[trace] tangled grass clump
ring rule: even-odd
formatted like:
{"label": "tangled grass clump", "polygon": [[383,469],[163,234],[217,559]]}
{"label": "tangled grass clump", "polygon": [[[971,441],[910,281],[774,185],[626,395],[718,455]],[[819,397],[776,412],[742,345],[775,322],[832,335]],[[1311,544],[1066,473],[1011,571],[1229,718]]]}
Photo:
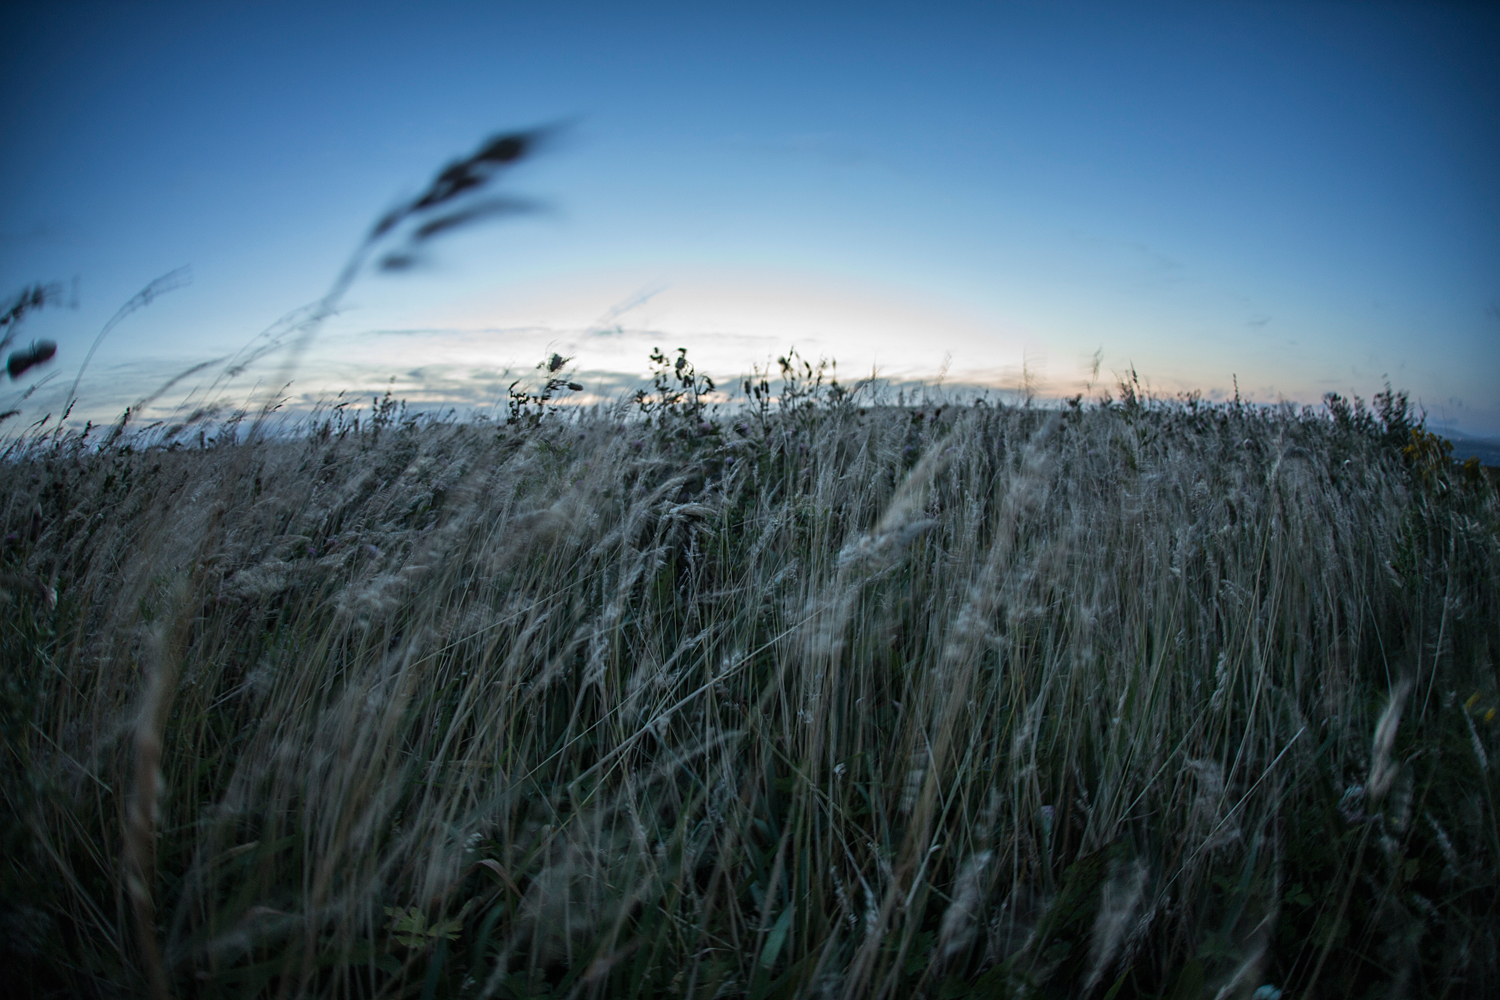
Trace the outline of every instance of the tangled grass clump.
{"label": "tangled grass clump", "polygon": [[[557,411],[551,392],[525,395],[507,424],[407,417],[388,399],[362,418],[340,408],[278,438],[227,427],[192,446],[144,432],[17,439],[1,464],[4,850],[1,948],[16,979],[40,994],[531,997],[1247,996],[1263,987],[1319,994],[1485,995],[1500,987],[1495,780],[1500,502],[1489,484],[1436,454],[1400,396],[1373,412],[1334,399],[1323,412],[1144,398],[1064,406],[889,405],[790,366],[784,395],[730,416],[706,411],[701,376],[664,354],[650,407]],[[568,389],[560,357],[542,375]]]}

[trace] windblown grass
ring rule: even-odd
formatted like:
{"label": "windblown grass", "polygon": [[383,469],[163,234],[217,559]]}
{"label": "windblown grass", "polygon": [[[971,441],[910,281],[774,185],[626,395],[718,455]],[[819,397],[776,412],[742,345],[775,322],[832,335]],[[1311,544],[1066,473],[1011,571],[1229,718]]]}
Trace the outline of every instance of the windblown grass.
{"label": "windblown grass", "polygon": [[1375,415],[1337,400],[1324,412],[1139,398],[1062,408],[874,405],[805,385],[788,403],[715,418],[695,394],[646,405],[488,424],[327,413],[282,439],[222,429],[187,446],[125,434],[18,441],[0,467],[4,530],[4,928],[9,974],[36,992],[216,996],[1246,996],[1266,985],[1313,995],[1492,995],[1500,989],[1494,712],[1500,639],[1500,503],[1487,481],[1454,468],[1394,396]]}

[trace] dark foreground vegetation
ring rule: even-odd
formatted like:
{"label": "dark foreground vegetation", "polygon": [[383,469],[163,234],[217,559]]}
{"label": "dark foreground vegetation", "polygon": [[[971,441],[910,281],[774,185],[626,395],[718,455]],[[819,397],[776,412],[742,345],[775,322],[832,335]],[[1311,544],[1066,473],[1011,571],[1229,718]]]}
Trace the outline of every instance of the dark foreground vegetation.
{"label": "dark foreground vegetation", "polygon": [[1396,394],[1369,409],[1334,398],[1317,411],[1145,399],[1128,383],[1116,400],[1046,408],[882,402],[791,368],[779,391],[752,381],[746,410],[713,412],[690,366],[661,357],[657,388],[626,407],[554,411],[568,379],[556,358],[536,390],[515,389],[503,423],[410,418],[388,399],[359,415],[337,407],[278,437],[227,424],[14,439],[0,466],[3,830],[0,935],[7,989],[44,996],[523,997],[1500,996],[1500,849],[1492,759],[1500,750],[1500,501],[1477,466],[1456,466]]}

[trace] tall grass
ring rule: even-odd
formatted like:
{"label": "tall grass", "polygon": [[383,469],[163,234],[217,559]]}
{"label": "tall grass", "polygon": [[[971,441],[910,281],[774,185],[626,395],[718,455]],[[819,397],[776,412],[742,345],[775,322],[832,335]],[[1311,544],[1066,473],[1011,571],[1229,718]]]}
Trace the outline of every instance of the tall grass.
{"label": "tall grass", "polygon": [[1500,602],[1500,501],[1485,480],[1452,467],[1395,395],[1374,413],[1335,399],[1322,411],[1145,399],[1126,383],[1122,400],[1064,406],[892,405],[795,377],[778,406],[764,385],[748,411],[718,415],[660,378],[656,397],[566,415],[525,394],[505,424],[406,417],[393,405],[321,413],[290,436],[78,434],[16,442],[0,467],[4,546],[5,917],[0,943],[31,990],[105,995],[779,997],[1141,996],[1352,995],[1482,995],[1500,990],[1495,754]]}

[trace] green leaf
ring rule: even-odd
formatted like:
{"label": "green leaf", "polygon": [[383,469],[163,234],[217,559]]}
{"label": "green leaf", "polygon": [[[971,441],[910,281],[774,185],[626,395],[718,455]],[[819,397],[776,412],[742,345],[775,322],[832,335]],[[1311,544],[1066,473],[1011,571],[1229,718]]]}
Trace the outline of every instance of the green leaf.
{"label": "green leaf", "polygon": [[794,912],[794,906],[788,905],[776,922],[769,933],[759,961],[761,968],[768,970],[772,969],[789,932]]}
{"label": "green leaf", "polygon": [[916,976],[926,967],[932,955],[934,935],[933,931],[921,931],[915,937],[908,951],[908,957],[905,963],[904,970],[907,976]]}
{"label": "green leaf", "polygon": [[1172,1000],[1193,1000],[1203,993],[1205,980],[1203,966],[1197,959],[1192,959],[1184,966],[1178,976],[1172,994]]}
{"label": "green leaf", "polygon": [[438,944],[426,974],[420,1000],[434,1000],[438,983],[446,956],[447,946],[447,939],[441,939]]}

